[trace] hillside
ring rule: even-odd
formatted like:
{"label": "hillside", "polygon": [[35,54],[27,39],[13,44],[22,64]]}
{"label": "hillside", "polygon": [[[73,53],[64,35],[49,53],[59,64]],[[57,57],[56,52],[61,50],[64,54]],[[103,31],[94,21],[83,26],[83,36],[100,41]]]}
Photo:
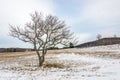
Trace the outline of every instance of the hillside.
{"label": "hillside", "polygon": [[119,44],[120,42],[120,38],[118,37],[114,38],[116,37],[113,37],[109,38],[104,38],[97,40],[85,43],[75,46],[81,48],[86,47],[99,46],[106,45]]}

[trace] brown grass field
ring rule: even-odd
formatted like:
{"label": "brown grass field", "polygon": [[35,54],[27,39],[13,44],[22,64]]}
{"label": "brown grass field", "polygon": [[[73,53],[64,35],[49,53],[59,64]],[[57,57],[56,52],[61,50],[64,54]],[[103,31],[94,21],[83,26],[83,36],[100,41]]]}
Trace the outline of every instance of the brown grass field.
{"label": "brown grass field", "polygon": [[[100,78],[100,80],[120,80],[116,78],[118,76],[113,74],[118,74],[119,76],[120,55],[118,50],[118,52],[109,50],[105,51],[85,50],[87,49],[72,48],[74,49],[70,49],[52,50],[48,50],[48,51],[45,57],[45,61],[42,67],[38,67],[38,58],[36,53],[35,52],[35,51],[17,52],[12,52],[0,53],[0,80],[40,80],[42,76],[43,80],[78,80],[81,78],[84,80],[98,80],[94,78]],[[117,71],[113,71],[116,69],[117,69]],[[113,78],[109,77],[112,76],[113,76]],[[51,75],[53,76],[55,77],[51,77]],[[107,72],[106,70],[107,68]]]}
{"label": "brown grass field", "polygon": [[[100,52],[96,51],[90,52],[89,51],[85,51],[81,49],[63,49],[59,50],[48,50],[47,54],[54,54],[67,53],[69,54],[72,53],[83,55],[87,55],[92,56],[106,58],[110,58],[119,59],[120,58],[120,54],[114,54],[113,52],[107,51],[103,52],[99,51]],[[36,55],[35,51],[27,51],[25,52],[10,52],[0,53],[0,60],[9,59],[17,58],[20,57],[24,57],[29,56]]]}

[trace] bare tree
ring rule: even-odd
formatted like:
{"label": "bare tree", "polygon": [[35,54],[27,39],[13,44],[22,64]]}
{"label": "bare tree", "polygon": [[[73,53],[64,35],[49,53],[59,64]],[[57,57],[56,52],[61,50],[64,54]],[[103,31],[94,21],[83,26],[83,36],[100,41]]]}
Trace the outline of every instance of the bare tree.
{"label": "bare tree", "polygon": [[98,40],[102,38],[102,35],[100,34],[98,34],[97,37]]}
{"label": "bare tree", "polygon": [[[43,64],[45,60],[45,56],[47,52],[47,49],[51,47],[56,47],[58,44],[67,45],[65,46],[69,45],[70,41],[69,40],[71,39],[72,33],[70,33],[70,31],[68,27],[66,27],[66,25],[64,21],[59,20],[56,16],[48,15],[45,17],[40,13],[36,12],[33,14],[31,14],[31,21],[24,26],[24,28],[19,28],[21,27],[17,26],[18,27],[10,25],[10,36],[17,38],[20,40],[33,44],[35,50],[38,56],[39,62],[39,66],[43,66],[41,65]],[[42,51],[40,54],[40,50],[42,50]]]}

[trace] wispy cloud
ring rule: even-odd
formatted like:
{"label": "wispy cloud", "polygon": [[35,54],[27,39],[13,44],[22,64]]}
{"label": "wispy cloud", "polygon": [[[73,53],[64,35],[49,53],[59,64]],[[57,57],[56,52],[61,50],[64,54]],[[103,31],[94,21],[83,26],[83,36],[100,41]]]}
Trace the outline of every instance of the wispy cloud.
{"label": "wispy cloud", "polygon": [[36,11],[42,12],[46,14],[51,13],[55,12],[54,11],[53,9],[54,9],[52,2],[52,0],[51,1],[47,0],[0,0],[0,11],[1,13],[0,17],[3,19],[0,19],[0,22],[5,23],[9,22],[10,24],[10,22],[19,23],[23,23],[29,19],[29,13]]}
{"label": "wispy cloud", "polygon": [[78,24],[82,23],[80,24],[85,23],[91,25],[95,25],[97,27],[107,27],[112,25],[116,25],[116,24],[120,25],[119,23],[120,21],[120,0],[85,0],[83,1],[79,0],[79,1],[78,0],[74,1],[74,3],[75,5],[69,7],[73,7],[76,6],[76,7],[74,11],[75,11],[77,12],[72,12],[71,10],[71,12],[73,16],[68,16],[70,17],[66,18],[68,22],[69,21],[72,24],[76,24],[80,23]]}
{"label": "wispy cloud", "polygon": [[120,37],[120,33],[119,35],[120,31],[120,26],[116,26],[114,27],[113,25],[112,27],[108,28],[110,27],[104,29],[99,32],[102,36],[103,37],[114,37],[115,34],[117,37]]}
{"label": "wispy cloud", "polygon": [[76,36],[76,37],[79,42],[79,45],[81,43],[85,43],[86,42],[90,40],[88,39],[90,39],[92,35],[89,33],[78,33],[74,35]]}
{"label": "wispy cloud", "polygon": [[90,3],[86,3],[86,4],[82,12],[82,19],[86,21],[89,21],[90,25],[92,23],[93,24],[100,25],[105,27],[106,26],[115,25],[113,24],[118,24],[120,21],[120,7],[119,3],[120,5],[120,0],[91,0]]}

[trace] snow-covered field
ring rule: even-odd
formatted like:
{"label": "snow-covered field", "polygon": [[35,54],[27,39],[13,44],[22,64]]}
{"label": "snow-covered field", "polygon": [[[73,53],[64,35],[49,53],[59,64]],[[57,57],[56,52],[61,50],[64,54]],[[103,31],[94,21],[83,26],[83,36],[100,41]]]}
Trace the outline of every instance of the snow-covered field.
{"label": "snow-covered field", "polygon": [[[113,45],[111,46],[103,46],[87,48],[79,49],[80,48],[62,50],[58,53],[57,54],[53,53],[54,54],[48,52],[48,53],[46,56],[46,60],[43,67],[39,68],[37,66],[37,56],[35,55],[31,55],[12,57],[8,55],[13,54],[15,53],[8,53],[0,59],[0,80],[120,80],[120,49],[119,45]],[[26,52],[26,54],[30,53],[30,54],[35,52]],[[5,56],[9,56],[10,57],[5,57]],[[19,53],[17,54],[21,54],[23,53]],[[25,52],[24,53],[25,55]],[[15,54],[16,56],[16,53]]]}

